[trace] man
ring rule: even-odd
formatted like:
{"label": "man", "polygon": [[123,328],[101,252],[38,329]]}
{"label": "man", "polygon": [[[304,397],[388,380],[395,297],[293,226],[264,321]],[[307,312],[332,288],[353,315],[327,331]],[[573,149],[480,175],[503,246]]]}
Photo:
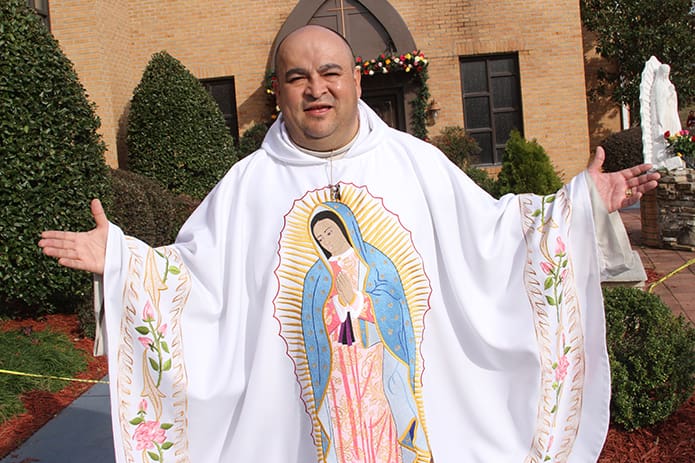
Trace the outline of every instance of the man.
{"label": "man", "polygon": [[596,461],[607,431],[610,386],[599,278],[603,261],[597,248],[592,215],[604,207],[610,212],[633,203],[659,179],[643,165],[614,174],[600,173],[604,153],[599,149],[588,170],[552,197],[508,195],[497,202],[483,192],[431,145],[387,127],[360,99],[360,78],[349,47],[339,35],[320,26],[306,26],[288,35],[278,49],[276,96],[282,113],[257,152],[236,164],[184,225],[174,245],[154,250],[109,224],[98,201],[91,203],[97,228],[86,233],[45,232],[39,245],[63,265],[103,275],[116,461],[175,461],[354,462],[449,462]]}

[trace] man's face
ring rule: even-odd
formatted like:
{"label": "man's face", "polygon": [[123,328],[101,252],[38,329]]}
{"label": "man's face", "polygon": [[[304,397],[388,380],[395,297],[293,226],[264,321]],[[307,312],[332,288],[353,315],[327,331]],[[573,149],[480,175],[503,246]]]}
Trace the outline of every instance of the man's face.
{"label": "man's face", "polygon": [[285,40],[278,51],[276,71],[277,81],[275,88],[277,102],[283,115],[287,130],[293,141],[304,148],[317,151],[329,151],[346,145],[356,134],[358,127],[358,115],[357,102],[361,94],[360,81],[360,73],[355,67],[350,51],[340,37],[322,28],[309,26],[291,34]]}

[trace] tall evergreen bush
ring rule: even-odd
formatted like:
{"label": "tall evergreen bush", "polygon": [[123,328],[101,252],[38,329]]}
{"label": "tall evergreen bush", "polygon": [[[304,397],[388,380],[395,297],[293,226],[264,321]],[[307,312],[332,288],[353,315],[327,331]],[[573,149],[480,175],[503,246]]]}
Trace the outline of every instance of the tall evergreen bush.
{"label": "tall evergreen bush", "polygon": [[23,0],[3,0],[0,4],[0,205],[0,314],[10,315],[17,311],[30,308],[47,312],[69,307],[88,293],[91,286],[89,274],[62,268],[53,260],[43,256],[37,244],[41,230],[48,229],[86,230],[94,227],[89,208],[89,201],[96,196],[108,202],[109,192],[108,172],[104,159],[105,147],[96,131],[100,123],[73,68],[44,24]]}
{"label": "tall evergreen bush", "polygon": [[530,141],[525,140],[517,130],[512,130],[506,145],[501,168],[497,182],[497,192],[499,196],[509,193],[532,193],[543,195],[555,193],[564,184],[555,170],[543,147],[534,140]]}
{"label": "tall evergreen bush", "polygon": [[129,167],[133,171],[157,180],[168,189],[176,193],[184,193],[199,199],[206,195],[237,159],[233,139],[229,133],[219,108],[200,82],[176,59],[164,51],[153,55],[143,74],[141,81],[134,91],[128,120],[127,143],[129,155]]}

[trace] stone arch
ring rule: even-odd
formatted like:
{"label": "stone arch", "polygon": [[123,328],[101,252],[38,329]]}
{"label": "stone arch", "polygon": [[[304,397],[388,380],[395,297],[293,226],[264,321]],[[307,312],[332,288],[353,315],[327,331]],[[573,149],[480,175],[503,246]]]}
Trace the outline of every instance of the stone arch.
{"label": "stone arch", "polygon": [[[369,23],[382,37],[390,52],[397,53],[407,53],[416,49],[415,42],[405,22],[397,11],[387,0],[359,0],[350,2],[360,4],[373,20]],[[288,17],[276,36],[270,57],[270,66],[273,67],[278,46],[287,35],[298,28],[308,24],[321,23],[314,18],[317,13],[332,0],[300,0]],[[359,44],[355,45],[350,37],[345,37],[351,44],[356,55],[361,56],[372,57],[370,50],[362,49]],[[331,27],[345,36],[345,31],[338,28]],[[335,0],[342,6],[345,0]]]}

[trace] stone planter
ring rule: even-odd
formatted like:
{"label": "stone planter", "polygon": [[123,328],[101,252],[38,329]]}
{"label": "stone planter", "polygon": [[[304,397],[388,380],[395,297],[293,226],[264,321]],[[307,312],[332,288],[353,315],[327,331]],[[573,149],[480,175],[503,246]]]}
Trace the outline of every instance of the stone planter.
{"label": "stone planter", "polygon": [[640,203],[642,230],[642,245],[654,247],[695,251],[695,169],[680,169],[675,171],[662,174],[657,189],[643,196]]}

